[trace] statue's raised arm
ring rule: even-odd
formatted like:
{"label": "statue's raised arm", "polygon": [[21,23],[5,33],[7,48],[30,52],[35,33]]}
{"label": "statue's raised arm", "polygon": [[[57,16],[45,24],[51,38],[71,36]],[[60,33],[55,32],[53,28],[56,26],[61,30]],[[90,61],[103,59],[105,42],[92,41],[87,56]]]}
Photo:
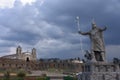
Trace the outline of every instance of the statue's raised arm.
{"label": "statue's raised arm", "polygon": [[100,29],[100,31],[105,31],[107,29],[106,25],[105,27]]}
{"label": "statue's raised arm", "polygon": [[90,35],[90,32],[84,32],[78,31],[79,34],[84,35]]}

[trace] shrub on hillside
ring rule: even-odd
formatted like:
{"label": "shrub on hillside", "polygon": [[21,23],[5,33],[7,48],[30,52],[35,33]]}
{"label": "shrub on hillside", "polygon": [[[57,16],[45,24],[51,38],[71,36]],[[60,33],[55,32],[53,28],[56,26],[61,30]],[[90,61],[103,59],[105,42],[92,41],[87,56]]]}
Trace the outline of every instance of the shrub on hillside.
{"label": "shrub on hillside", "polygon": [[10,80],[10,72],[8,71],[7,70],[4,74],[4,79],[2,80]]}
{"label": "shrub on hillside", "polygon": [[50,78],[48,77],[40,77],[36,78],[36,80],[50,80]]}
{"label": "shrub on hillside", "polygon": [[40,77],[36,78],[36,80],[45,80],[45,78],[43,77]]}
{"label": "shrub on hillside", "polygon": [[65,78],[64,76],[64,80],[79,80],[75,77],[66,76]]}
{"label": "shrub on hillside", "polygon": [[19,71],[17,74],[18,80],[24,80],[24,78],[26,75],[27,74],[23,71]]}

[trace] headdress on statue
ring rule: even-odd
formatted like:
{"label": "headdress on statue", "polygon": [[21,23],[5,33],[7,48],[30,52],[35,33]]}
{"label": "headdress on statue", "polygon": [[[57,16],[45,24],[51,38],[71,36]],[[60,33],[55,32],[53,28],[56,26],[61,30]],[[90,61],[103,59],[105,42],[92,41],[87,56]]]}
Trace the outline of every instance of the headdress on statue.
{"label": "headdress on statue", "polygon": [[92,23],[92,28],[96,28],[97,27],[95,22],[93,18]]}

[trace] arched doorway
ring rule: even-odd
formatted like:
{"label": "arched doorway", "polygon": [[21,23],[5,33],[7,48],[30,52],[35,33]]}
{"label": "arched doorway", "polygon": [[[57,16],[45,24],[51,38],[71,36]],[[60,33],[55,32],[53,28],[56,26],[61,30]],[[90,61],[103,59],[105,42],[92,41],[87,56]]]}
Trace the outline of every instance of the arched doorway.
{"label": "arched doorway", "polygon": [[29,62],[30,61],[28,56],[26,59],[26,62]]}

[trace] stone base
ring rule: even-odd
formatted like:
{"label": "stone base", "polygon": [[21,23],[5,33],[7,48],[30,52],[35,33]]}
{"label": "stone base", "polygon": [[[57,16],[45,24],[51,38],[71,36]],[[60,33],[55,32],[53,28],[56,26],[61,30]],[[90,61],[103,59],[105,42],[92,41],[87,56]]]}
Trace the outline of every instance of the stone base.
{"label": "stone base", "polygon": [[120,73],[112,72],[103,72],[99,73],[95,72],[93,73],[85,72],[87,73],[82,73],[81,76],[81,80],[120,80]]}
{"label": "stone base", "polygon": [[81,73],[83,74],[79,74],[79,80],[120,80],[120,65],[118,64],[109,63],[105,62],[91,62],[93,63],[88,62],[86,63],[84,63],[82,67],[83,72]]}

